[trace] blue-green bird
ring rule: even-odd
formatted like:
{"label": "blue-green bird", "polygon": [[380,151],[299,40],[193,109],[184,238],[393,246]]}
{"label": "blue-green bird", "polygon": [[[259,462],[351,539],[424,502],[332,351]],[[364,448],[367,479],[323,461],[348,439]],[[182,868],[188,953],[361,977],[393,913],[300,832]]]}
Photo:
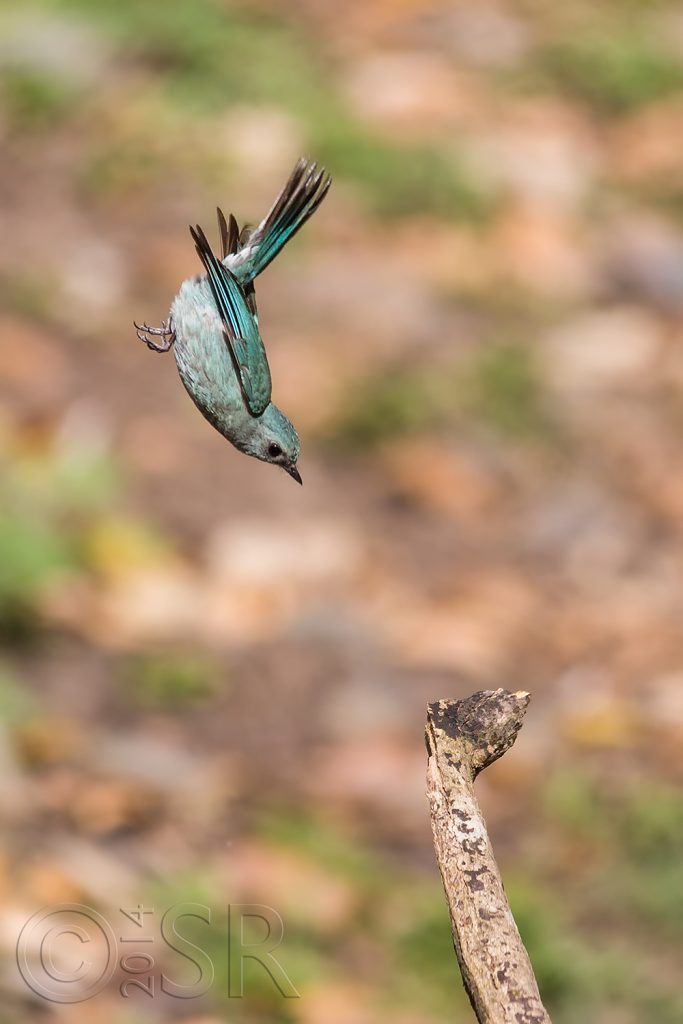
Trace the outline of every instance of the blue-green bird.
{"label": "blue-green bird", "polygon": [[301,441],[291,421],[271,402],[271,377],[264,345],[260,335],[253,282],[320,205],[332,181],[325,171],[301,158],[264,220],[253,231],[246,227],[240,232],[233,214],[226,220],[221,210],[217,209],[221,244],[221,259],[216,258],[201,227],[189,227],[205,273],[184,281],[171,306],[169,318],[158,328],[135,324],[139,338],[156,352],[167,352],[173,345],[178,371],[187,392],[207,420],[241,452],[281,467],[298,482],[302,482],[297,466]]}

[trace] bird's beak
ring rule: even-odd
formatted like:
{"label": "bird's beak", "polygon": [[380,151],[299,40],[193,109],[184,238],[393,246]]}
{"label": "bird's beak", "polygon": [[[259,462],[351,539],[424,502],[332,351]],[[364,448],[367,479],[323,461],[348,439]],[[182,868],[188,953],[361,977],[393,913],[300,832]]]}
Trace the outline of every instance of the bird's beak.
{"label": "bird's beak", "polygon": [[285,466],[285,471],[297,482],[301,485],[303,481],[299,472],[296,465],[289,466]]}

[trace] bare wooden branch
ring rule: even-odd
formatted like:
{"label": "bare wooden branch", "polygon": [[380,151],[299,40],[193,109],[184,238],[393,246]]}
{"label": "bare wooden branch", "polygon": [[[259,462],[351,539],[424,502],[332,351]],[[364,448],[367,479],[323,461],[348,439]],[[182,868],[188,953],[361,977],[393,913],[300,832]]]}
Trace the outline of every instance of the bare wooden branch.
{"label": "bare wooden branch", "polygon": [[428,754],[427,785],[435,850],[449,906],[454,945],[466,989],[479,1024],[551,1024],[541,1001],[534,973],[511,912],[480,809],[474,795],[473,784],[477,775],[513,745],[531,697],[525,692],[512,693],[501,689],[479,692],[461,701],[439,701],[429,705],[426,732]]}

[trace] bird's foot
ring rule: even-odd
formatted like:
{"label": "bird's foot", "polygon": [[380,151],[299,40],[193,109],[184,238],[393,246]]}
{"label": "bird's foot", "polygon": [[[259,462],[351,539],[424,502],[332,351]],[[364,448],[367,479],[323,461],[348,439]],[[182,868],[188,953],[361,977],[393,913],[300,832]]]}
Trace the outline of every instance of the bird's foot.
{"label": "bird's foot", "polygon": [[[158,352],[167,352],[171,347],[175,341],[176,337],[169,318],[159,327],[151,327],[145,324],[139,325],[134,322],[138,338],[142,341],[152,350]],[[160,339],[158,341],[154,340],[156,338]]]}

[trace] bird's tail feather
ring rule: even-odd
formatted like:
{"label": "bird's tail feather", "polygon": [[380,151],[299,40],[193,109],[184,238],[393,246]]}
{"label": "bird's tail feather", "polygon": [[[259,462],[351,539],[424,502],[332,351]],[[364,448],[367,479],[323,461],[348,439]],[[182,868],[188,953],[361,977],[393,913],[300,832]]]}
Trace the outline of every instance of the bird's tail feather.
{"label": "bird's tail feather", "polygon": [[301,158],[296,165],[292,174],[256,233],[249,240],[248,244],[254,247],[254,251],[249,260],[252,278],[256,276],[264,270],[284,246],[314,213],[326,195],[332,180],[323,167],[319,170],[316,163],[309,164],[305,158]]}

